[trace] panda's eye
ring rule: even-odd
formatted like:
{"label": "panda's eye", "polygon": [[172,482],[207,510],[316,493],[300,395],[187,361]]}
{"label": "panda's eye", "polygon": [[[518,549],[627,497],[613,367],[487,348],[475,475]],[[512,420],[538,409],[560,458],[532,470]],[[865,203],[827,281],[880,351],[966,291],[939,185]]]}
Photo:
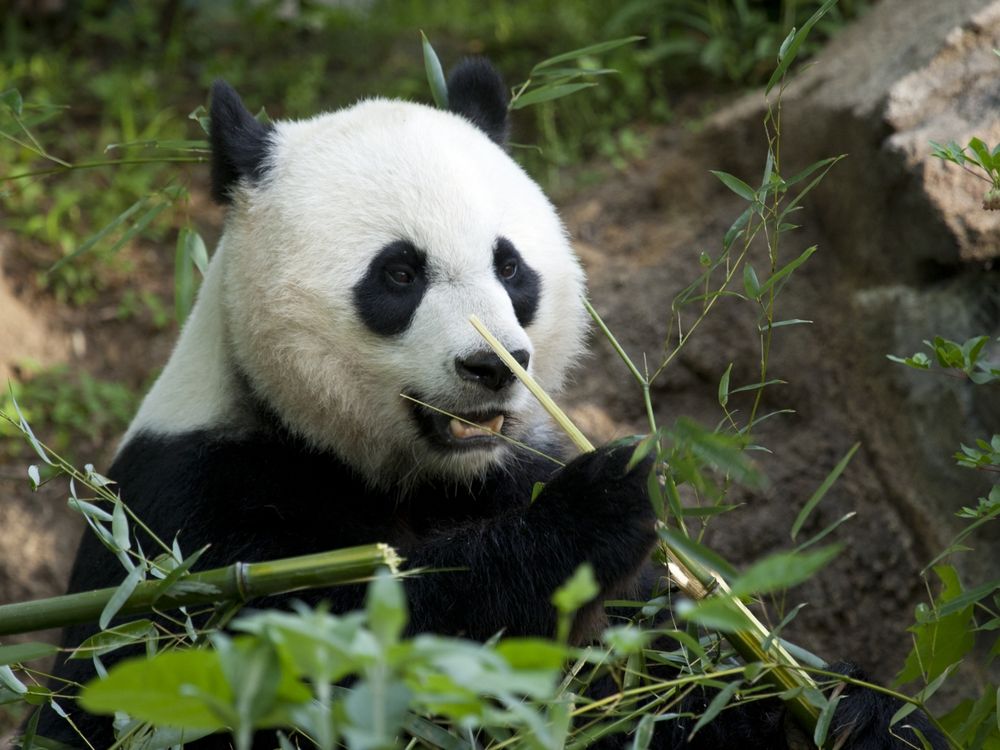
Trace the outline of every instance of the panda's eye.
{"label": "panda's eye", "polygon": [[407,286],[413,283],[416,275],[414,270],[411,267],[403,265],[394,265],[386,268],[386,273],[389,279],[395,284],[401,286]]}
{"label": "panda's eye", "polygon": [[517,271],[518,266],[515,260],[511,259],[504,262],[499,269],[499,276],[503,279],[508,280],[514,277]]}

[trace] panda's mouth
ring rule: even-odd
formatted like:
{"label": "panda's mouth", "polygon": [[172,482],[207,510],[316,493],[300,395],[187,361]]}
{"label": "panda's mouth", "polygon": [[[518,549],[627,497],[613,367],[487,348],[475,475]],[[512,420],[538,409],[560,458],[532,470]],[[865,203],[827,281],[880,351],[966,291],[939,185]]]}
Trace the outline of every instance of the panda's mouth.
{"label": "panda's mouth", "polygon": [[506,415],[499,411],[464,413],[454,412],[442,413],[418,404],[414,404],[413,414],[420,431],[435,445],[449,450],[491,447],[503,433]]}

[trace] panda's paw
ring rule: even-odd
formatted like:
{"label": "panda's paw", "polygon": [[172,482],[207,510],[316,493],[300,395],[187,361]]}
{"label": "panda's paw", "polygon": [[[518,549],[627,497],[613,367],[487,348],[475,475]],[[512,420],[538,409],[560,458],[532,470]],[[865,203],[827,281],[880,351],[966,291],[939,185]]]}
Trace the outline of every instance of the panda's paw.
{"label": "panda's paw", "polygon": [[[890,720],[903,704],[898,699],[869,688],[846,684],[842,690],[831,728],[831,735],[838,739],[845,737],[842,747],[846,750],[899,750],[924,747],[916,732],[925,738],[935,750],[947,750],[949,744],[921,710],[914,711],[890,727]],[[870,682],[866,674],[853,663],[841,662],[830,666],[831,670],[854,679]]]}
{"label": "panda's paw", "polygon": [[566,544],[578,543],[578,557],[591,560],[596,568],[605,567],[609,578],[617,578],[626,572],[630,573],[646,559],[655,539],[655,516],[648,496],[647,481],[652,468],[652,459],[648,457],[630,465],[635,449],[634,444],[613,443],[579,456],[552,477],[534,504],[533,510],[544,517],[547,527],[556,529]]}

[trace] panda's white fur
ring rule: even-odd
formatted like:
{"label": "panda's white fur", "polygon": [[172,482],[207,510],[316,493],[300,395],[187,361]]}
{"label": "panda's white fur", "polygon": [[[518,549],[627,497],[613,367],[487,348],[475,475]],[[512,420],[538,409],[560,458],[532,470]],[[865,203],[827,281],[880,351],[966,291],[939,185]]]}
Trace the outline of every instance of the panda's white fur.
{"label": "panda's white fur", "polygon": [[[425,444],[411,418],[412,405],[400,395],[414,392],[439,409],[458,414],[488,408],[508,414],[508,435],[515,439],[542,428],[545,418],[526,389],[517,383],[491,401],[455,374],[454,359],[485,347],[467,318],[476,313],[509,349],[530,352],[529,372],[548,390],[557,393],[581,349],[586,324],[582,301],[584,278],[555,210],[541,191],[504,150],[462,116],[418,104],[376,99],[304,121],[276,123],[271,135],[263,180],[242,180],[234,192],[224,234],[173,356],[141,407],[123,442],[139,433],[172,434],[203,428],[240,430],[245,416],[236,395],[234,364],[245,372],[256,392],[291,429],[319,449],[331,449],[375,484],[397,483],[429,474],[468,478],[508,453],[502,440],[491,449],[442,453]],[[374,256],[391,241],[406,239],[427,253],[429,286],[408,328],[394,337],[376,335],[361,322],[350,295]],[[538,308],[526,330],[518,322],[509,297],[493,271],[491,249],[499,236],[509,239],[542,281]]]}

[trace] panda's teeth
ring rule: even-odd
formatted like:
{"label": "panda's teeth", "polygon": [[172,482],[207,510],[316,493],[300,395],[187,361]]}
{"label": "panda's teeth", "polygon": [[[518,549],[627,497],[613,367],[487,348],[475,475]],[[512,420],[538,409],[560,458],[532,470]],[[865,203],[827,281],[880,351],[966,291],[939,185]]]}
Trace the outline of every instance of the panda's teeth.
{"label": "panda's teeth", "polygon": [[495,433],[499,433],[503,425],[504,419],[503,415],[499,415],[487,421],[473,425],[467,424],[456,419],[451,419],[449,423],[449,429],[452,436],[457,439],[461,440],[476,437],[487,437]]}

